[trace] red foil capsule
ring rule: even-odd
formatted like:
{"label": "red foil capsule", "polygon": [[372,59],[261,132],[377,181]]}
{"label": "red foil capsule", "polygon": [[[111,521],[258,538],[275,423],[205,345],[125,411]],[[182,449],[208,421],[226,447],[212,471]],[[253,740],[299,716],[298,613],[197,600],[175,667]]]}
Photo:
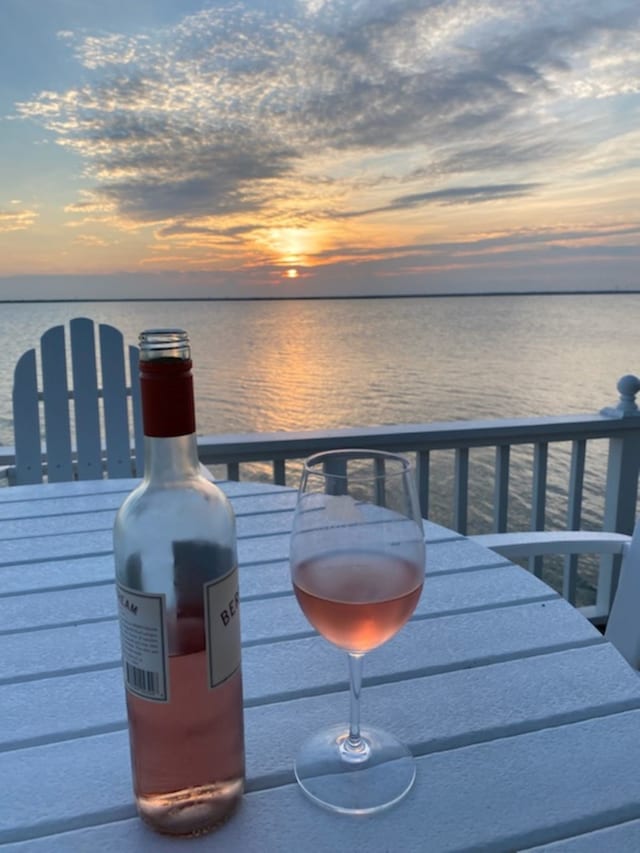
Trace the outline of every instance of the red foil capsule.
{"label": "red foil capsule", "polygon": [[140,360],[140,376],[144,435],[151,437],[173,437],[195,433],[195,411],[193,387],[192,360],[166,357],[147,361]]}

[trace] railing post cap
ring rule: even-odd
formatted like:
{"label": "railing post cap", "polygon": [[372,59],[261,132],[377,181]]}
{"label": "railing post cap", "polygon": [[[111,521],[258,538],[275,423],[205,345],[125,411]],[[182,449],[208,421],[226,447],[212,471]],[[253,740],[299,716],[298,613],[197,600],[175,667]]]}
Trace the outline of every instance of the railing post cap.
{"label": "railing post cap", "polygon": [[629,397],[633,399],[640,389],[640,379],[634,375],[630,374],[626,374],[619,379],[617,383],[617,389],[623,397]]}
{"label": "railing post cap", "polygon": [[635,396],[640,390],[640,379],[634,375],[630,374],[626,374],[619,379],[617,383],[617,389],[621,395],[618,404],[614,407],[608,407],[601,410],[601,414],[610,417],[622,418],[628,416],[640,416],[640,411],[635,401]]}

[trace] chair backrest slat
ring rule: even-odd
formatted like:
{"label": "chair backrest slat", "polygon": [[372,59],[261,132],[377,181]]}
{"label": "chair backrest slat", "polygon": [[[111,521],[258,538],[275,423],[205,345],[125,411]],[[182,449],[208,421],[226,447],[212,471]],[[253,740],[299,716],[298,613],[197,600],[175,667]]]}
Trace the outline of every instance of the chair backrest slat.
{"label": "chair backrest slat", "polygon": [[131,454],[126,392],[126,384],[123,336],[118,330],[102,323],[99,330],[103,387],[103,396],[107,473],[109,477],[131,476]]}
{"label": "chair backrest slat", "polygon": [[75,418],[75,437],[77,452],[77,479],[94,479],[102,477],[102,463],[99,402],[95,346],[94,325],[92,321],[86,318],[74,318],[70,323],[71,352],[73,383],[73,395]]}
{"label": "chair backrest slat", "polygon": [[139,476],[144,475],[144,441],[141,400],[141,392],[139,378],[139,349],[135,346],[129,346],[129,361],[134,429],[135,451],[135,473]]}
{"label": "chair backrest slat", "polygon": [[39,406],[35,349],[30,349],[21,356],[17,363],[14,375],[13,400],[14,439],[16,458],[16,472],[15,481],[17,485],[38,483],[42,481],[42,453],[39,414]]}
{"label": "chair backrest slat", "polygon": [[67,481],[73,479],[73,466],[68,398],[68,387],[66,361],[64,327],[58,325],[45,332],[41,339],[41,364],[43,388],[46,450],[48,478],[51,482]]}

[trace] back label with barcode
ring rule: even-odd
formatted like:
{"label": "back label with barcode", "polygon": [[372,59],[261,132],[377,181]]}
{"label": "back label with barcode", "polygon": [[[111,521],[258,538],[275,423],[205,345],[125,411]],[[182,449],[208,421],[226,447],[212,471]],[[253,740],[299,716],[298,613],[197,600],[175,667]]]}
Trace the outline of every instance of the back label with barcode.
{"label": "back label with barcode", "polygon": [[168,658],[165,596],[143,593],[118,585],[117,590],[124,677],[127,690],[143,698],[159,702],[169,702],[168,678]]}

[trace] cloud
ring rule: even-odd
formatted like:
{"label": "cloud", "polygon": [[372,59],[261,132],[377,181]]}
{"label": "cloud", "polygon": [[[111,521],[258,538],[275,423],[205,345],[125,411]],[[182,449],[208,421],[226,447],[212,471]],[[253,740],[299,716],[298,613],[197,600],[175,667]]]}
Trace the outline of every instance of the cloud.
{"label": "cloud", "polygon": [[74,242],[75,244],[92,248],[104,248],[111,245],[109,241],[95,235],[83,234],[75,236]]}
{"label": "cloud", "polygon": [[477,186],[450,187],[446,189],[404,195],[395,198],[388,204],[366,210],[346,211],[336,215],[344,218],[359,217],[370,214],[411,208],[429,204],[475,204],[495,200],[526,196],[532,193],[541,184],[533,183],[523,183],[519,184],[505,184]]}
{"label": "cloud", "polygon": [[[32,227],[36,222],[38,218],[38,212],[31,210],[11,210],[9,211],[0,209],[0,233],[26,230]],[[12,201],[11,204],[18,204],[18,201]]]}
{"label": "cloud", "polygon": [[163,237],[171,237],[185,235],[195,236],[200,235],[234,238],[257,232],[265,229],[265,226],[257,225],[241,225],[229,227],[213,227],[202,225],[190,221],[188,222],[175,222],[170,225],[164,226],[158,230],[158,236]]}
{"label": "cloud", "polygon": [[[560,8],[551,0],[502,4],[479,0],[381,0],[375,3],[354,3],[350,0],[287,1],[253,8],[247,3],[204,9],[168,27],[131,34],[60,34],[84,69],[85,83],[62,91],[45,91],[15,106],[20,117],[40,122],[60,144],[78,153],[94,186],[94,203],[109,206],[130,222],[159,224],[165,237],[203,217],[233,219],[232,226],[249,231],[253,217],[274,211],[276,203],[291,216],[348,215],[364,176],[370,185],[387,180],[392,194],[377,209],[401,209],[429,203],[470,204],[533,192],[549,162],[586,156],[594,142],[572,115],[576,94],[583,100],[609,98],[638,90],[640,4],[633,0],[602,0],[588,4],[569,0]],[[365,163],[354,176],[345,166],[356,158]],[[412,193],[393,194],[394,185],[412,184]],[[531,171],[532,180],[513,179],[518,168]]]}
{"label": "cloud", "polygon": [[540,256],[540,249],[575,253],[579,255],[606,250],[619,257],[630,254],[640,259],[640,225],[636,224],[613,226],[595,223],[583,228],[552,227],[515,229],[507,231],[473,235],[463,240],[419,242],[396,244],[392,243],[373,248],[369,245],[351,244],[338,250],[334,248],[313,254],[313,259],[317,264],[336,260],[336,255],[340,255],[340,262],[378,262],[388,258],[395,266],[430,265],[437,263],[463,263],[467,265],[483,260],[495,260],[499,257]]}
{"label": "cloud", "polygon": [[531,193],[540,184],[533,183],[505,184],[469,187],[455,187],[434,191],[410,194],[398,197],[389,205],[389,209],[396,209],[415,206],[432,202],[448,204],[455,203],[477,203],[490,200],[524,196]]}

